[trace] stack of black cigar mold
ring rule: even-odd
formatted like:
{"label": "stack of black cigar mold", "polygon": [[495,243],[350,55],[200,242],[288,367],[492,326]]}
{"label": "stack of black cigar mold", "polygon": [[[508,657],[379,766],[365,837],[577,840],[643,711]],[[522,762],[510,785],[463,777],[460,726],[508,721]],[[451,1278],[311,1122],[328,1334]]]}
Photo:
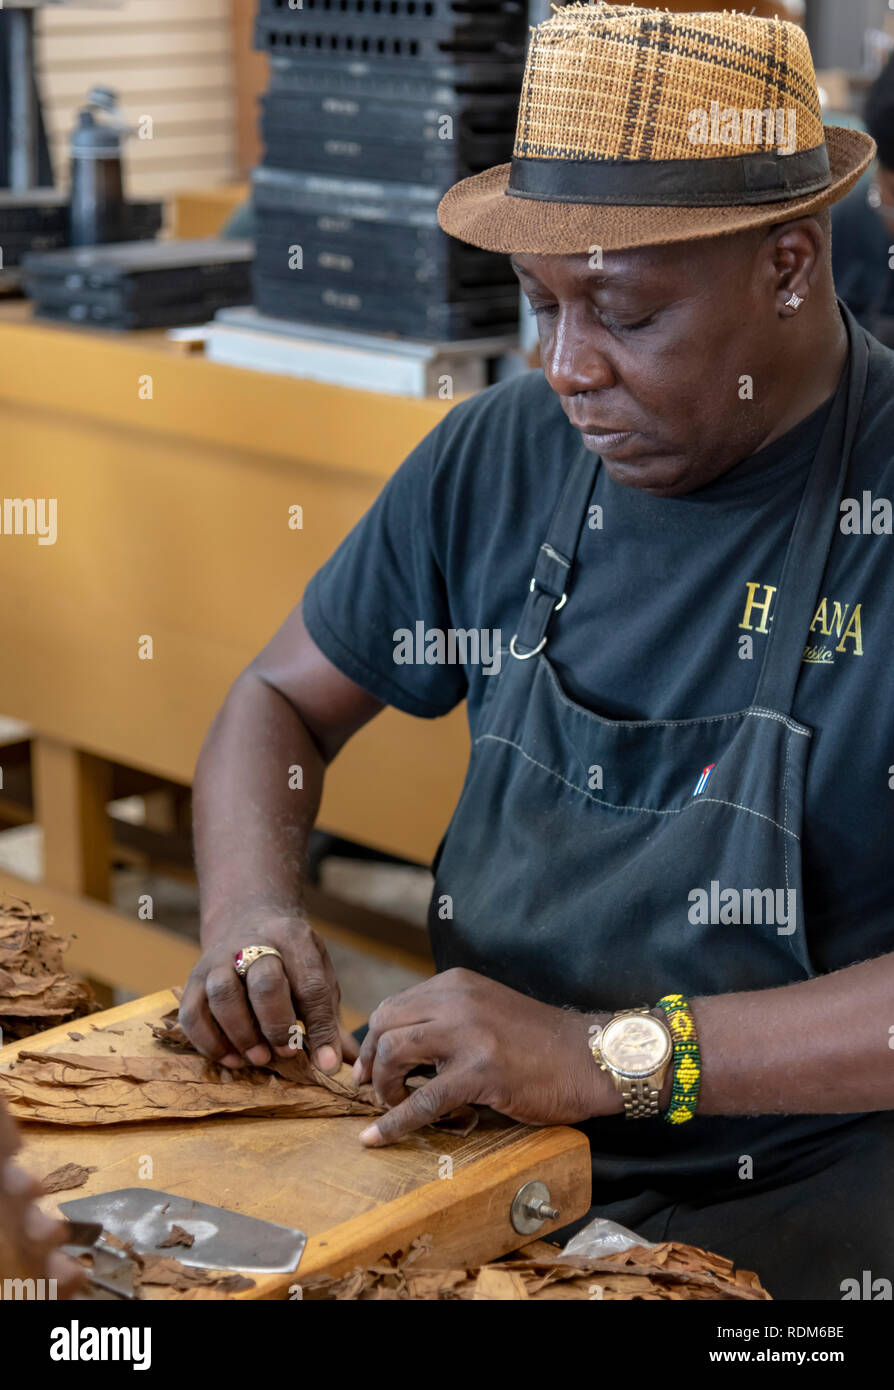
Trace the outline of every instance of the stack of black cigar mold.
{"label": "stack of black cigar mold", "polygon": [[519,289],[505,257],[460,244],[440,231],[435,212],[441,196],[453,182],[511,158],[527,31],[527,5],[520,0],[291,0],[259,0],[255,44],[271,55],[271,80],[260,104],[265,157],[252,176],[257,254],[253,271],[254,302],[258,312],[320,325],[427,340],[453,341],[516,331]]}

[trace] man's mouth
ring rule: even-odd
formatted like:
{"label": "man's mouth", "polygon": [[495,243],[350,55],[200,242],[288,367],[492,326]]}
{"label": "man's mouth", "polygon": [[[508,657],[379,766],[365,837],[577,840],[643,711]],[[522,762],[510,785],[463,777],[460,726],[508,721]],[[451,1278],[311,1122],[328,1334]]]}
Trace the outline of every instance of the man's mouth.
{"label": "man's mouth", "polygon": [[634,431],[612,431],[597,427],[592,428],[577,426],[583,436],[594,449],[603,452],[608,452],[624,445],[635,438],[638,432]]}

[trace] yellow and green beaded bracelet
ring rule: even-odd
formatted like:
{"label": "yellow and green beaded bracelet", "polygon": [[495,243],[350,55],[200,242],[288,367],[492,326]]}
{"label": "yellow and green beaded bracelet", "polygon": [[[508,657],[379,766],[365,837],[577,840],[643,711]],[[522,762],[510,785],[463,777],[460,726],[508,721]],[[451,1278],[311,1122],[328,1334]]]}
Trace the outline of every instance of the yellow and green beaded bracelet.
{"label": "yellow and green beaded bracelet", "polygon": [[701,1072],[700,1052],[695,1021],[687,999],[682,994],[668,994],[658,1001],[658,1006],[664,1010],[673,1039],[674,1061],[673,1085],[668,1107],[664,1114],[665,1120],[672,1124],[681,1124],[693,1118],[697,1105]]}

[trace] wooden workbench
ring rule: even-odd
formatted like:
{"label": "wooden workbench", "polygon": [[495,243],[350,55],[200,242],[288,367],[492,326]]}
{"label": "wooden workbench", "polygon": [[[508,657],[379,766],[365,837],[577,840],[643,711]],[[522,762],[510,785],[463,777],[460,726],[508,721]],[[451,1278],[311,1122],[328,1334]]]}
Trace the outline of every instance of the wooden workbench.
{"label": "wooden workbench", "polygon": [[[449,408],[449,402],[383,396],[232,368],[176,352],[160,332],[110,333],[31,321],[28,306],[15,301],[0,307],[0,414],[4,497],[57,498],[59,532],[55,545],[38,546],[36,536],[0,534],[0,713],[23,720],[35,731],[34,768],[37,816],[45,833],[45,873],[38,904],[78,937],[70,959],[73,968],[140,993],[186,977],[196,950],[157,923],[138,922],[94,905],[108,897],[109,759],[188,785],[205,731],[231,682],[287,615],[311,575],[371,503],[400,461]],[[352,741],[328,775],[319,824],[331,831],[422,862],[431,856],[458,795],[469,748],[463,710],[430,723],[387,710]],[[2,872],[0,892],[35,897],[33,885]],[[289,529],[289,506],[303,507],[303,530]],[[146,634],[153,639],[153,659],[140,660],[137,645]]]}
{"label": "wooden workbench", "polygon": [[[514,1231],[508,1212],[519,1186],[536,1178],[546,1183],[560,1217],[537,1230],[538,1239],[584,1214],[591,1203],[589,1143],[581,1132],[564,1126],[535,1129],[492,1117],[464,1139],[427,1128],[386,1149],[365,1149],[357,1140],[369,1117],[329,1119],[216,1116],[212,1118],[79,1127],[26,1123],[21,1126],[23,1164],[39,1178],[72,1161],[96,1169],[83,1187],[43,1199],[42,1206],[53,1214],[68,1199],[142,1185],[301,1229],[310,1237],[297,1274],[256,1276],[256,1285],[241,1298],[287,1298],[297,1282],[323,1273],[339,1274],[407,1247],[419,1235],[433,1236],[431,1264],[445,1266],[486,1262],[532,1240]],[[0,1069],[6,1069],[20,1050],[99,1054],[126,1047],[129,1056],[158,1050],[147,1027],[134,1042],[123,1043],[119,1034],[92,1031],[159,1017],[176,1002],[169,990],[44,1033],[0,1050]]]}

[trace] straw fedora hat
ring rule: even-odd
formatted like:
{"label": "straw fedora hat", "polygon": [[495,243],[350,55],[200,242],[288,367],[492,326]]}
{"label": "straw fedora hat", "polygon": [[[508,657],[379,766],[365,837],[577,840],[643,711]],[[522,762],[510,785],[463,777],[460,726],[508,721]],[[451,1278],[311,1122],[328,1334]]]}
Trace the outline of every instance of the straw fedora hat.
{"label": "straw fedora hat", "polygon": [[845,196],[869,165],[876,148],[863,131],[823,125],[812,57],[803,31],[793,23],[730,12],[689,14],[602,3],[571,3],[532,30],[522,87],[512,161],[458,182],[443,197],[437,210],[441,227],[453,236],[487,250],[506,253],[563,254],[621,249],[715,236],[810,215]]}

